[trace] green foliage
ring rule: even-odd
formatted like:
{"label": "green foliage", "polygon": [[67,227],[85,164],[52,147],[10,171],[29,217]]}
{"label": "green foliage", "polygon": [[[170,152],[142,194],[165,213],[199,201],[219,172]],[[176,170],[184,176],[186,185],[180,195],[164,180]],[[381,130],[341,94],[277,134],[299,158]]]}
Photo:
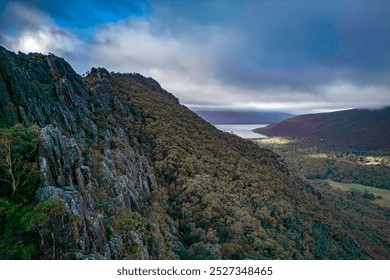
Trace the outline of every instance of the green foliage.
{"label": "green foliage", "polygon": [[26,225],[27,217],[31,215],[33,209],[33,205],[23,205],[18,203],[14,203],[5,198],[0,198],[0,259],[27,259],[36,258],[38,253],[37,242],[36,237],[30,233],[30,229],[28,229],[28,225]]}
{"label": "green foliage", "polygon": [[39,132],[38,128],[33,126],[27,128],[17,123],[16,125],[3,127],[0,131],[0,176],[1,180],[0,197],[0,259],[28,259],[37,258],[39,253],[38,245],[37,227],[43,226],[48,220],[48,215],[33,205],[35,191],[40,179],[36,160],[39,137]]}
{"label": "green foliage", "polygon": [[204,244],[203,242],[199,242],[192,245],[189,249],[189,259],[200,260],[207,260],[220,259],[221,257],[220,258],[219,246],[214,244],[209,244],[211,243]]}
{"label": "green foliage", "polygon": [[78,215],[73,215],[69,217],[69,222],[73,224],[77,224],[82,222],[83,218],[82,216]]}
{"label": "green foliage", "polygon": [[20,124],[18,124],[10,128],[0,129],[0,181],[2,182],[2,186],[0,189],[0,196],[14,196],[16,193],[16,199],[22,200],[26,198],[26,196],[31,196],[39,179],[39,174],[36,160],[37,150],[39,139],[39,132],[38,128],[34,126],[27,128]]}
{"label": "green foliage", "polygon": [[64,214],[66,209],[64,203],[59,200],[51,200],[40,203],[35,206],[28,204],[16,203],[7,198],[0,198],[0,259],[34,259],[39,257],[39,251],[38,244],[42,242],[44,237],[44,229],[50,221],[52,224],[56,218]]}
{"label": "green foliage", "polygon": [[7,129],[13,126],[14,125],[16,124],[11,120],[10,119],[5,117],[1,117],[0,120],[0,129]]}
{"label": "green foliage", "polygon": [[376,198],[374,194],[367,192],[369,191],[364,191],[362,197],[366,199],[373,200],[377,199]]}
{"label": "green foliage", "polygon": [[58,199],[54,199],[52,200],[48,200],[40,203],[35,206],[37,212],[46,214],[54,217],[61,216],[66,213],[66,207],[63,201]]}
{"label": "green foliage", "polygon": [[130,252],[133,254],[139,253],[138,252],[140,247],[139,243],[134,242],[131,248]]}
{"label": "green foliage", "polygon": [[114,136],[110,138],[109,142],[112,148],[115,149],[119,149],[126,150],[127,148],[126,144],[118,137],[116,137]]}
{"label": "green foliage", "polygon": [[26,231],[33,231],[37,228],[43,227],[49,220],[49,218],[48,214],[37,211],[34,209],[36,211],[32,211],[23,216],[21,220],[21,224]]}
{"label": "green foliage", "polygon": [[[293,190],[294,183],[291,178],[273,166],[278,166],[276,155],[268,150],[260,149],[254,144],[229,134],[220,132],[180,105],[175,100],[167,98],[162,94],[155,93],[139,88],[126,76],[114,75],[113,93],[120,98],[123,104],[135,104],[137,115],[135,124],[131,126],[132,132],[154,166],[159,181],[167,192],[168,198],[168,212],[178,223],[182,241],[186,247],[186,251],[176,251],[181,258],[199,259],[242,258],[249,254],[262,258],[282,258],[285,254],[277,242],[284,234],[292,236],[298,235],[299,224],[295,218],[291,218],[296,207],[292,204],[291,199],[299,199]],[[127,91],[123,92],[124,88],[131,89],[131,95]],[[260,245],[259,240],[267,241]]]}

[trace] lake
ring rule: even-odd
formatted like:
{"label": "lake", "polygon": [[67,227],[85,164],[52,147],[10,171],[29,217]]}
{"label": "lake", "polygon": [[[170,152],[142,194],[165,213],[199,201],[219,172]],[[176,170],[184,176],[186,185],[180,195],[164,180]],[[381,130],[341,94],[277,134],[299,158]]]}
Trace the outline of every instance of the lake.
{"label": "lake", "polygon": [[252,130],[256,128],[265,127],[269,124],[233,124],[231,125],[213,125],[217,128],[222,131],[229,132],[246,139],[263,138],[267,138],[267,136],[253,132]]}

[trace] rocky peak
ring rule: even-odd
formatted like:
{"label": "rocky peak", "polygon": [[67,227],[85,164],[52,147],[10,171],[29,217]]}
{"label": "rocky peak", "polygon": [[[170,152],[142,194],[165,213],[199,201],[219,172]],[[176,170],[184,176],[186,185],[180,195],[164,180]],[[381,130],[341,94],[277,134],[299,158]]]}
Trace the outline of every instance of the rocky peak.
{"label": "rocky peak", "polygon": [[92,67],[90,71],[86,73],[86,75],[84,79],[84,83],[89,86],[93,86],[97,84],[107,85],[111,83],[112,81],[112,79],[110,73],[104,68],[97,67],[99,68]]}
{"label": "rocky peak", "polygon": [[81,78],[70,66],[65,60],[52,54],[47,56],[35,53],[26,55],[21,53],[17,54],[1,48],[0,55],[0,115],[11,123],[19,122],[27,125],[36,124],[42,127],[49,124],[55,125],[57,127],[64,128],[70,133],[77,133],[76,120],[83,118],[90,114],[90,106],[88,101],[89,91],[84,85]]}

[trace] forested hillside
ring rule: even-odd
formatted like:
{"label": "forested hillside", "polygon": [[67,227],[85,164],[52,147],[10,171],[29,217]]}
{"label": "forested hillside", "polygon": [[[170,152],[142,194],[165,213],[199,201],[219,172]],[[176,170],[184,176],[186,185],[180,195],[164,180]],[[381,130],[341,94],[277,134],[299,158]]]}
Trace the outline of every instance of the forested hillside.
{"label": "forested hillside", "polygon": [[317,145],[325,147],[335,147],[353,149],[368,150],[383,149],[390,150],[390,107],[386,108],[373,110],[363,109],[357,109],[317,114],[302,115],[293,117],[267,127],[255,129],[254,131],[268,136],[277,136],[301,138],[309,145]]}
{"label": "forested hillside", "polygon": [[80,78],[64,60],[53,55],[12,53],[0,48],[0,97],[1,138],[0,152],[5,156],[1,158],[0,169],[1,186],[0,199],[0,259],[11,259],[262,259],[382,259],[390,257],[390,235],[389,210],[379,207],[374,210],[349,207],[357,204],[351,200],[336,200],[324,190],[314,188],[297,177],[275,153],[252,142],[218,130],[189,110],[155,81],[137,74],[110,73],[103,68],[93,68],[85,78]]}

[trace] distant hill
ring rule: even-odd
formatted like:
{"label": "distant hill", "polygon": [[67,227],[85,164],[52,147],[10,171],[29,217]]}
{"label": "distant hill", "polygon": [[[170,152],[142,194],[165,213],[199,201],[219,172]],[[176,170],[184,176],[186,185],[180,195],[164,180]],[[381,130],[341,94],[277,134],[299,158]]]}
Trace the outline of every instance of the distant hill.
{"label": "distant hill", "polygon": [[292,116],[292,114],[281,112],[255,111],[245,111],[223,110],[214,110],[210,111],[206,110],[195,110],[195,113],[210,123],[219,125],[220,124],[270,124],[279,122],[283,120]]}
{"label": "distant hill", "polygon": [[268,136],[286,136],[303,138],[308,144],[325,146],[330,147],[338,147],[358,149],[390,149],[390,107],[376,110],[360,109],[356,109],[326,113],[302,115],[290,118],[264,128],[255,129],[254,131]]}

